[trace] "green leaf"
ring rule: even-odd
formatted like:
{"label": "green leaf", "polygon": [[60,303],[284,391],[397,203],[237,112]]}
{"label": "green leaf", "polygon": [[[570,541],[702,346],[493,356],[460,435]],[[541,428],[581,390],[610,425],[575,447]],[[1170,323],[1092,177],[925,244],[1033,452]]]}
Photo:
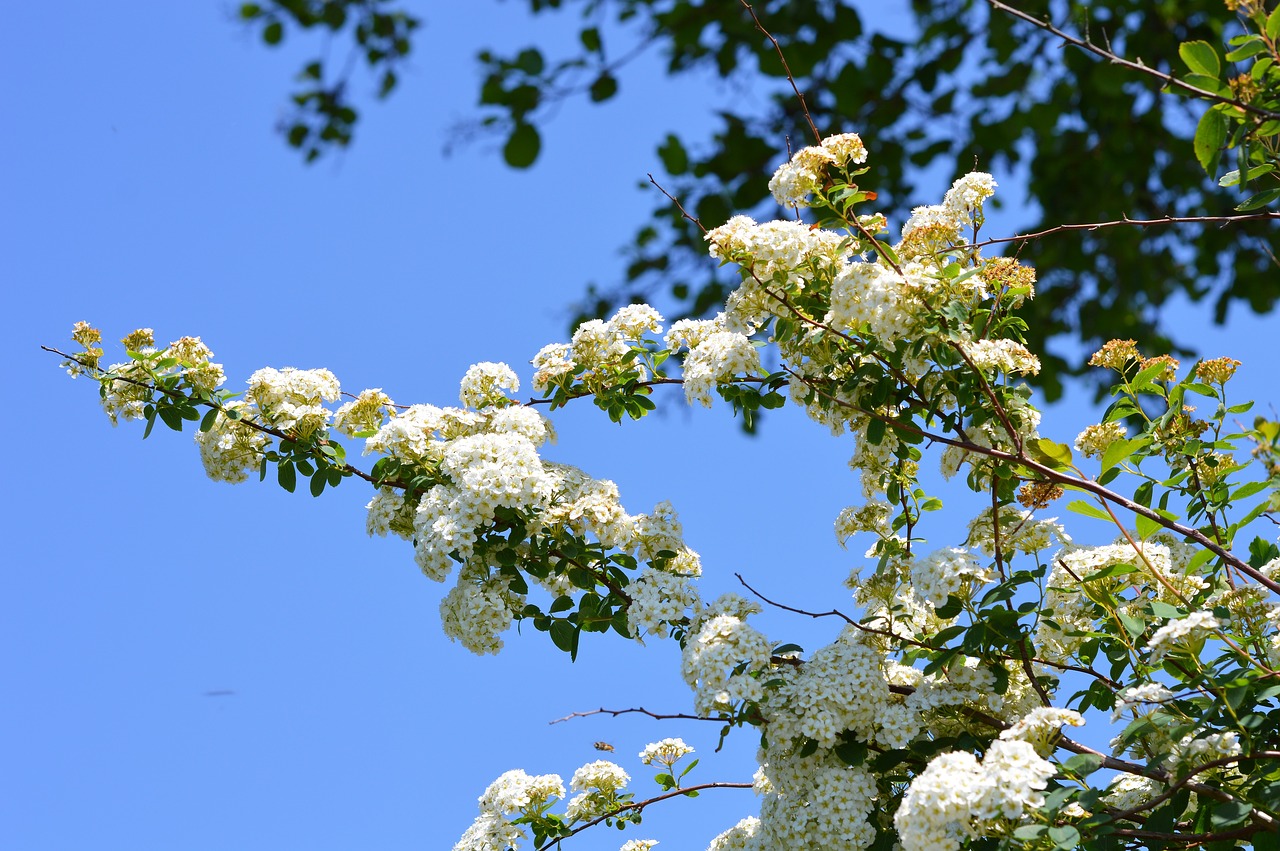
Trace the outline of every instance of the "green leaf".
{"label": "green leaf", "polygon": [[1078,514],[1096,519],[1112,522],[1111,516],[1101,509],[1083,500],[1074,500],[1067,505],[1068,510]]}
{"label": "green leaf", "polygon": [[584,48],[591,53],[600,53],[602,48],[602,41],[599,29],[595,27],[588,27],[579,32],[579,38]]}
{"label": "green leaf", "polygon": [[668,134],[664,142],[657,151],[668,174],[679,175],[686,173],[689,167],[689,163],[687,151],[678,137],[673,134]]}
{"label": "green leaf", "polygon": [[278,466],[278,483],[286,491],[291,493],[295,491],[296,487],[296,472],[292,462],[282,461]]}
{"label": "green leaf", "polygon": [[1086,754],[1076,754],[1064,762],[1062,766],[1064,770],[1076,777],[1082,778],[1091,774],[1100,769],[1103,759],[1100,755],[1084,753]]}
{"label": "green leaf", "polygon": [[1069,825],[1062,825],[1049,828],[1048,833],[1049,839],[1055,842],[1055,847],[1063,849],[1075,849],[1078,845],[1081,839],[1079,831],[1073,826]]}
{"label": "green leaf", "polygon": [[549,633],[553,642],[558,649],[576,656],[576,650],[578,630],[566,620],[554,620],[551,625]]}
{"label": "green leaf", "polygon": [[265,26],[262,32],[262,38],[265,43],[272,46],[277,45],[282,41],[283,35],[283,24],[277,20]]}
{"label": "green leaf", "polygon": [[1129,457],[1135,452],[1149,443],[1149,439],[1145,437],[1127,439],[1120,439],[1113,442],[1104,453],[1101,463],[1102,470],[1110,469]]}
{"label": "green leaf", "polygon": [[618,83],[616,78],[607,72],[603,72],[591,85],[589,91],[590,99],[594,102],[602,102],[611,98],[618,92]]}
{"label": "green leaf", "polygon": [[525,122],[520,122],[516,125],[506,143],[503,151],[505,161],[513,168],[527,168],[535,162],[539,154],[541,143],[540,135],[535,127]]}
{"label": "green leaf", "polygon": [[1197,160],[1208,175],[1212,177],[1214,173],[1228,134],[1228,120],[1217,108],[1209,108],[1201,118],[1197,126],[1193,142],[1193,147]]}
{"label": "green leaf", "polygon": [[157,409],[159,416],[167,426],[176,431],[182,431],[183,416],[173,407],[164,407]]}
{"label": "green leaf", "polygon": [[215,423],[218,413],[218,409],[214,408],[210,408],[204,415],[200,423],[199,430],[202,432],[209,432]]}
{"label": "green leaf", "polygon": [[528,48],[521,51],[517,56],[514,62],[515,67],[522,71],[529,76],[537,76],[541,74],[546,66],[542,55],[539,50],[532,48]]}
{"label": "green leaf", "polygon": [[327,479],[326,475],[317,475],[311,478],[309,487],[312,497],[319,497],[323,491],[326,485]]}
{"label": "green leaf", "polygon": [[1221,74],[1221,62],[1215,48],[1206,41],[1198,40],[1180,44],[1178,50],[1179,54],[1190,70],[1196,74],[1201,74],[1216,78]]}
{"label": "green leaf", "polygon": [[1265,29],[1267,37],[1273,41],[1280,37],[1280,5],[1278,5],[1268,16],[1266,20]]}
{"label": "green leaf", "polygon": [[1280,197],[1280,188],[1276,189],[1271,189],[1257,193],[1235,208],[1237,211],[1244,212],[1259,208],[1268,205]]}
{"label": "green leaf", "polygon": [[1070,447],[1047,438],[1038,438],[1028,444],[1034,454],[1040,455],[1049,462],[1045,466],[1060,467],[1070,466],[1073,457]]}

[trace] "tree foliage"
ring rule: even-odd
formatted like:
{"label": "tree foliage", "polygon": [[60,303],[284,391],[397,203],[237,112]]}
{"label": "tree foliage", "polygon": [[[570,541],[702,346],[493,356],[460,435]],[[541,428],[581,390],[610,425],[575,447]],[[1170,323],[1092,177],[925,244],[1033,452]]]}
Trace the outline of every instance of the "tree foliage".
{"label": "tree foliage", "polygon": [[[836,0],[756,2],[754,12],[775,37],[822,135],[875,127],[871,180],[889,209],[905,210],[921,198],[920,185],[939,170],[1000,169],[1026,178],[1032,232],[1067,223],[1223,214],[1254,194],[1256,174],[1225,188],[1180,152],[1200,121],[1200,110],[1161,92],[1161,85],[1081,49],[1065,48],[1057,36],[979,0],[911,3],[912,36],[883,30],[870,11]],[[631,43],[662,52],[671,76],[711,72],[723,79],[754,80],[773,94],[723,111],[711,139],[688,138],[676,128],[652,128],[667,187],[707,228],[722,224],[734,212],[759,212],[768,206],[767,178],[790,146],[804,145],[810,135],[774,44],[757,30],[751,14],[738,0],[528,0],[530,13],[581,15],[578,52],[550,60],[536,44],[506,56],[484,49],[479,100],[484,127],[505,137],[504,156],[512,167],[531,166],[540,152],[539,128],[557,101],[580,94],[598,103],[616,97],[625,84]],[[1214,321],[1223,322],[1233,304],[1269,312],[1280,294],[1272,251],[1275,223],[1261,220],[1227,234],[1207,222],[1178,222],[1161,229],[1101,229],[1016,245],[1019,258],[1047,270],[1028,316],[1030,345],[1044,354],[1044,370],[1036,380],[1055,399],[1065,376],[1082,371],[1082,354],[1107,338],[1140,337],[1163,349],[1174,345],[1161,331],[1161,310],[1178,299],[1211,300]],[[1188,76],[1177,46],[1186,43],[1222,44],[1227,29],[1220,0],[1097,0],[1090,2],[1018,4],[1031,19],[1059,19],[1069,31],[1149,67]],[[706,262],[698,229],[664,202],[632,239],[625,276],[614,285],[588,291],[577,320],[605,315],[620,303],[662,297],[684,315],[703,316],[723,302],[734,282]],[[353,20],[357,48],[382,75],[382,95],[395,85],[395,63],[407,52],[417,20],[389,0],[275,0],[243,6],[269,43],[280,41],[284,25],[340,31]],[[288,139],[309,157],[349,142],[356,115],[342,80],[325,85],[314,62],[305,68]],[[1212,76],[1227,87],[1252,54],[1237,48]],[[1216,163],[1221,139],[1205,137],[1202,163]]]}

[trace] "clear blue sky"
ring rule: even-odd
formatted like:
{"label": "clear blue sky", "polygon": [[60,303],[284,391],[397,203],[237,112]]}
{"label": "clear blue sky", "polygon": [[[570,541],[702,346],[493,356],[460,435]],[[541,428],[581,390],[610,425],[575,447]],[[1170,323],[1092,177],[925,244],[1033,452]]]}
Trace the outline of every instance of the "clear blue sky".
{"label": "clear blue sky", "polygon": [[[113,430],[99,410],[94,385],[68,380],[38,344],[64,344],[73,321],[89,319],[115,340],[136,326],[153,326],[161,340],[202,335],[237,386],[258,366],[330,367],[351,391],[380,385],[399,402],[452,403],[468,363],[503,359],[521,370],[542,344],[564,338],[567,304],[588,280],[610,281],[621,270],[618,252],[655,201],[635,186],[660,165],[652,150],[666,132],[705,129],[710,105],[759,92],[722,89],[707,81],[664,82],[655,59],[641,60],[623,79],[623,95],[605,107],[567,106],[547,131],[543,158],[530,173],[511,173],[486,143],[441,156],[449,126],[473,114],[477,48],[562,39],[565,28],[526,19],[514,1],[432,4],[402,91],[386,104],[366,108],[352,152],[305,169],[271,132],[299,53],[265,51],[229,21],[230,2],[22,4],[8,11],[0,45],[5,132],[0,139],[0,274],[8,299],[2,338],[10,369],[3,521],[8,545],[0,595],[0,847],[8,849],[448,849],[475,815],[475,796],[507,768],[570,775],[604,738],[636,778],[648,775],[633,756],[648,741],[679,734],[702,750],[701,780],[749,780],[755,744],[748,732],[712,759],[716,727],[593,718],[548,727],[560,715],[601,706],[688,711],[675,645],[655,641],[643,649],[609,638],[588,642],[575,666],[539,634],[510,635],[503,655],[478,659],[441,636],[436,607],[444,589],[419,576],[407,545],[364,537],[365,489],[352,482],[318,500],[255,484],[222,486],[206,481],[190,436],[160,430],[144,444],[134,424]],[[725,409],[668,412],[622,429],[587,405],[556,415],[562,441],[548,454],[618,482],[631,512],[671,498],[706,566],[705,598],[735,587],[735,570],[798,606],[848,605],[841,580],[860,559],[835,547],[831,520],[858,492],[844,462],[853,447],[792,416],[773,417],[761,439],[743,439]],[[642,832],[584,834],[571,847],[610,850],[631,836],[662,838],[665,849],[696,848],[756,808],[750,792],[724,791],[648,812]],[[1206,352],[1246,358],[1241,386],[1267,400],[1276,395],[1260,354],[1273,320],[1247,319],[1205,345]],[[836,629],[767,615],[760,622],[772,638],[816,645]],[[1052,436],[1069,440],[1090,416],[1083,391],[1045,418]],[[933,540],[948,544],[969,511],[943,517]],[[1180,327],[1195,328],[1196,313],[1183,310]]]}

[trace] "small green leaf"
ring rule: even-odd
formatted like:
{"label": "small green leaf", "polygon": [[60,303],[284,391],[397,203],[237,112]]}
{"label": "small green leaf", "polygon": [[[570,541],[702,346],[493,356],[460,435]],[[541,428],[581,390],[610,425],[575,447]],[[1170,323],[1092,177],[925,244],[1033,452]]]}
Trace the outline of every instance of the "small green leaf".
{"label": "small green leaf", "polygon": [[324,475],[317,475],[311,478],[309,487],[312,497],[318,497],[322,494],[327,482],[327,477]]}
{"label": "small green leaf", "polygon": [[1074,755],[1063,763],[1063,769],[1076,777],[1082,778],[1099,770],[1104,759],[1099,755],[1086,753]]}
{"label": "small green leaf", "polygon": [[1274,41],[1280,38],[1280,4],[1267,16],[1265,27],[1265,31],[1268,38]]}
{"label": "small green leaf", "polygon": [[600,53],[602,48],[602,41],[599,29],[595,27],[584,28],[579,34],[579,37],[584,49],[591,53]]}
{"label": "small green leaf", "polygon": [[1110,469],[1129,457],[1136,451],[1149,443],[1149,439],[1145,437],[1128,439],[1120,439],[1113,442],[1104,453],[1101,464],[1103,470]]}
{"label": "small green leaf", "polygon": [[1048,466],[1064,467],[1070,465],[1073,457],[1070,447],[1047,438],[1039,438],[1029,444],[1034,454],[1040,455],[1049,462]]}
{"label": "small green leaf", "polygon": [[539,133],[535,127],[525,122],[519,122],[514,128],[504,147],[504,158],[508,165],[514,168],[527,168],[535,162],[540,152],[541,141]]}
{"label": "small green leaf", "polygon": [[203,417],[200,423],[199,430],[202,432],[207,432],[211,430],[216,420],[218,413],[218,409],[214,408],[210,408]]}
{"label": "small green leaf", "polygon": [[617,93],[618,89],[617,79],[607,72],[603,72],[591,85],[589,91],[590,99],[594,102],[602,102],[611,98]]}
{"label": "small green leaf", "polygon": [[262,34],[263,41],[267,44],[272,46],[277,45],[282,41],[283,35],[283,24],[277,20],[264,27]]}
{"label": "small green leaf", "polygon": [[1244,212],[1252,210],[1268,205],[1280,197],[1280,189],[1270,189],[1258,193],[1252,196],[1247,200],[1235,208],[1237,211]]}
{"label": "small green leaf", "polygon": [[1067,849],[1075,849],[1078,845],[1081,839],[1079,831],[1073,826],[1069,825],[1062,825],[1049,828],[1048,833],[1049,839],[1055,842],[1056,848]]}
{"label": "small green leaf", "polygon": [[1178,50],[1179,54],[1190,70],[1196,74],[1201,74],[1217,78],[1221,71],[1221,62],[1216,50],[1212,45],[1205,41],[1198,40],[1180,44]]}

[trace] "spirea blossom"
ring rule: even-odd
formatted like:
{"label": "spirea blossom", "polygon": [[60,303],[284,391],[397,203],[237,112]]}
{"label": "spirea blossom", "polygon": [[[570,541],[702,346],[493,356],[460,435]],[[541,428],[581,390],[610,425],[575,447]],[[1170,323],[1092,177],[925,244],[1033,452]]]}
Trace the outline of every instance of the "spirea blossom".
{"label": "spirea blossom", "polygon": [[519,380],[515,373],[507,364],[498,362],[480,362],[469,367],[461,382],[459,397],[463,404],[474,409],[480,409],[491,406],[509,404],[511,400],[503,391],[517,392],[519,388]]}
{"label": "spirea blossom", "polygon": [[333,414],[320,403],[337,401],[341,387],[333,373],[326,369],[301,370],[289,367],[277,370],[269,367],[258,370],[251,375],[246,398],[256,404],[263,417],[270,425],[283,430],[296,432],[301,437],[308,437],[327,424]]}
{"label": "spirea blossom", "polygon": [[761,824],[759,818],[753,816],[742,819],[733,827],[716,836],[709,845],[707,851],[762,851],[757,835]]}
{"label": "spirea blossom", "polygon": [[507,851],[518,848],[525,836],[521,830],[497,813],[484,811],[464,833],[451,851]]}
{"label": "spirea blossom", "polygon": [[701,604],[699,595],[690,577],[652,568],[646,566],[636,577],[628,587],[630,599],[627,610],[628,623],[634,635],[639,638],[646,634],[663,637],[670,626],[684,619]]}
{"label": "spirea blossom", "polygon": [[536,809],[551,799],[564,797],[565,789],[560,776],[554,774],[531,776],[519,768],[504,773],[491,784],[480,797],[478,802],[482,811],[512,815],[532,808]]}
{"label": "spirea blossom", "polygon": [[754,702],[761,699],[763,692],[761,682],[750,674],[768,668],[771,646],[767,639],[739,617],[727,613],[704,619],[697,632],[688,639],[683,653],[682,673],[685,680],[695,692],[695,707],[699,713],[730,712],[735,703],[742,701]]}
{"label": "spirea blossom", "polygon": [[1112,715],[1112,720],[1117,721],[1125,711],[1144,705],[1153,704],[1161,704],[1173,698],[1173,692],[1161,684],[1150,682],[1127,688],[1121,691],[1117,697]]}
{"label": "spirea blossom", "polygon": [[1037,754],[1033,746],[1025,741],[995,740],[981,763],[966,751],[940,754],[911,783],[895,815],[894,822],[903,851],[954,851],[968,838],[987,835],[986,831],[998,827],[998,820],[1016,820],[1042,806],[1048,779],[1056,772],[1054,766]]}
{"label": "spirea blossom", "polygon": [[808,206],[809,196],[821,188],[833,168],[844,168],[851,164],[860,164],[866,161],[867,152],[859,136],[851,133],[831,136],[823,140],[820,145],[807,147],[795,153],[789,161],[778,168],[769,183],[769,189],[779,204],[785,206]]}
{"label": "spirea blossom", "polygon": [[694,748],[690,747],[679,738],[668,738],[657,742],[648,744],[639,754],[641,761],[648,766],[656,762],[669,767],[684,756],[694,752]]}
{"label": "spirea blossom", "polygon": [[757,349],[745,335],[727,331],[721,331],[709,335],[685,356],[683,367],[684,390],[687,402],[691,405],[697,402],[708,408],[712,403],[711,391],[721,382],[730,382],[739,378],[759,375],[762,370]]}
{"label": "spirea blossom", "polygon": [[649,851],[660,842],[654,840],[647,840],[633,839],[627,841],[621,846],[620,851]]}
{"label": "spirea blossom", "polygon": [[983,339],[961,344],[962,350],[977,369],[985,371],[992,370],[1010,374],[1038,374],[1041,367],[1039,359],[1020,343],[1010,339]]}
{"label": "spirea blossom", "polygon": [[1209,611],[1196,611],[1183,618],[1172,620],[1155,631],[1149,642],[1152,663],[1156,662],[1173,648],[1193,643],[1220,627],[1220,622]]}
{"label": "spirea blossom", "polygon": [[1038,754],[1045,757],[1053,752],[1055,743],[1063,726],[1084,726],[1085,720],[1079,712],[1068,709],[1041,706],[1033,709],[1015,723],[1001,732],[999,739],[1009,741],[1023,741],[1032,744]]}
{"label": "spirea blossom", "polygon": [[242,418],[250,413],[250,409],[242,402],[234,401],[224,405],[224,410],[243,414],[241,419],[232,419],[222,412],[217,415],[211,428],[207,431],[197,430],[194,437],[206,473],[211,480],[233,483],[245,482],[249,473],[258,469],[270,437],[248,425]]}
{"label": "spirea blossom", "polygon": [[910,570],[911,580],[916,593],[936,606],[942,606],[950,595],[964,597],[972,583],[982,584],[991,581],[995,572],[990,568],[981,566],[975,557],[965,549],[951,547],[939,549],[913,563]]}

